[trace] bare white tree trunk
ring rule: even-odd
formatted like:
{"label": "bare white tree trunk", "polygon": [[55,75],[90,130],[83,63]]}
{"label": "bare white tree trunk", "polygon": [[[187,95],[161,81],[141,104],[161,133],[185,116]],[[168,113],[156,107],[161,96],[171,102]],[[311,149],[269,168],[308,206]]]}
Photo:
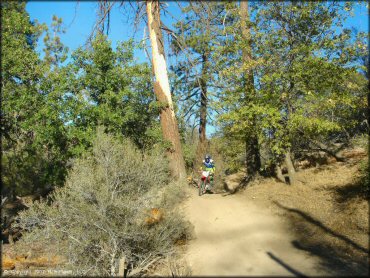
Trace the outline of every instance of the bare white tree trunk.
{"label": "bare white tree trunk", "polygon": [[158,0],[148,0],[146,3],[148,22],[148,27],[152,50],[152,62],[155,79],[154,86],[154,90],[157,100],[165,106],[161,109],[160,118],[163,136],[165,140],[168,140],[173,145],[167,150],[167,155],[170,161],[170,167],[173,177],[177,179],[186,177],[185,165],[181,147],[180,138],[178,127],[173,105],[170,89],[166,63],[164,52],[164,46],[162,34],[160,27],[160,9]]}

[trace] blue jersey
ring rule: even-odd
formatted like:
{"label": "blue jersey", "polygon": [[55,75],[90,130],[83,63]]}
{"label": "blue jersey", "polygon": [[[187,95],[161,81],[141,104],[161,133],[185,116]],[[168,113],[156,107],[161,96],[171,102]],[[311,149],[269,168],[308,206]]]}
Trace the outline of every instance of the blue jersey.
{"label": "blue jersey", "polygon": [[207,168],[213,168],[214,166],[213,162],[210,161],[207,163],[208,162],[204,162],[204,166]]}

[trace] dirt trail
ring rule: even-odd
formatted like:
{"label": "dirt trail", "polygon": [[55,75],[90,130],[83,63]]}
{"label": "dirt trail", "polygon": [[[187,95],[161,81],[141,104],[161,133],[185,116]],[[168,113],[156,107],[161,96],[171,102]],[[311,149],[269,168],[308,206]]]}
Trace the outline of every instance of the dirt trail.
{"label": "dirt trail", "polygon": [[190,241],[185,258],[192,270],[192,275],[199,276],[210,275],[241,276],[264,275],[300,276],[325,275],[325,271],[318,269],[318,260],[304,251],[296,249],[291,243],[294,239],[279,217],[270,214],[272,213],[256,203],[248,201],[242,194],[224,196],[220,194],[207,194],[199,197],[196,190],[190,190],[190,197],[185,204],[185,214],[194,226],[196,238]]}

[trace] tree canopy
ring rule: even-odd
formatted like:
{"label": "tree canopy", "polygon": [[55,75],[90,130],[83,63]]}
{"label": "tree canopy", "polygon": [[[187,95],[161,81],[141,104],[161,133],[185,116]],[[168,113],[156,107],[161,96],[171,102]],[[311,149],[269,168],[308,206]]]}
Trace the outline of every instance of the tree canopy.
{"label": "tree canopy", "polygon": [[[174,111],[180,124],[180,134],[188,170],[210,149],[210,142],[226,145],[220,147],[231,170],[248,162],[248,143],[254,145],[262,161],[260,173],[283,162],[288,152],[293,162],[309,150],[323,150],[336,157],[335,147],[346,145],[351,137],[368,132],[366,117],[367,75],[367,34],[343,27],[355,3],[330,1],[326,2],[250,2],[246,19],[241,15],[242,8],[238,3],[198,2],[187,3],[183,8],[184,19],[173,23],[174,30],[161,26],[171,34],[171,54],[168,59],[176,58],[170,70]],[[138,46],[133,40],[122,41],[114,49],[108,36],[96,31],[90,43],[71,52],[59,37],[64,31],[62,18],[54,15],[51,27],[31,20],[25,9],[25,3],[7,2],[2,4],[2,114],[3,180],[6,192],[16,195],[62,185],[72,161],[90,149],[98,126],[103,125],[107,133],[129,138],[143,151],[157,145],[170,152],[174,147],[164,135],[160,120],[164,112],[170,105],[154,94],[157,79],[148,63],[137,63],[134,53]],[[218,133],[211,138],[206,138],[206,123],[217,125]],[[198,138],[191,135],[193,128],[189,116],[196,120],[199,130]],[[35,51],[43,36],[43,53]],[[214,122],[212,116],[217,115]]]}

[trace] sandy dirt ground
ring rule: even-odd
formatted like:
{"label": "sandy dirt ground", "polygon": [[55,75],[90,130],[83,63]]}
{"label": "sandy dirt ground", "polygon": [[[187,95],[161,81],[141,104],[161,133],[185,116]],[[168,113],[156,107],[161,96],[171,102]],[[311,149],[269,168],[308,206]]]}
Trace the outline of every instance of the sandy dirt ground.
{"label": "sandy dirt ground", "polygon": [[189,265],[194,276],[239,276],[252,276],[259,275],[268,276],[272,275],[287,276],[322,276],[327,274],[319,266],[318,259],[309,255],[306,251],[296,249],[291,242],[295,240],[282,220],[256,202],[246,200],[242,194],[231,195],[219,194],[207,194],[199,197],[196,189],[189,189],[190,196],[184,205],[187,218],[194,226],[195,237],[189,243],[185,256],[186,261]]}

